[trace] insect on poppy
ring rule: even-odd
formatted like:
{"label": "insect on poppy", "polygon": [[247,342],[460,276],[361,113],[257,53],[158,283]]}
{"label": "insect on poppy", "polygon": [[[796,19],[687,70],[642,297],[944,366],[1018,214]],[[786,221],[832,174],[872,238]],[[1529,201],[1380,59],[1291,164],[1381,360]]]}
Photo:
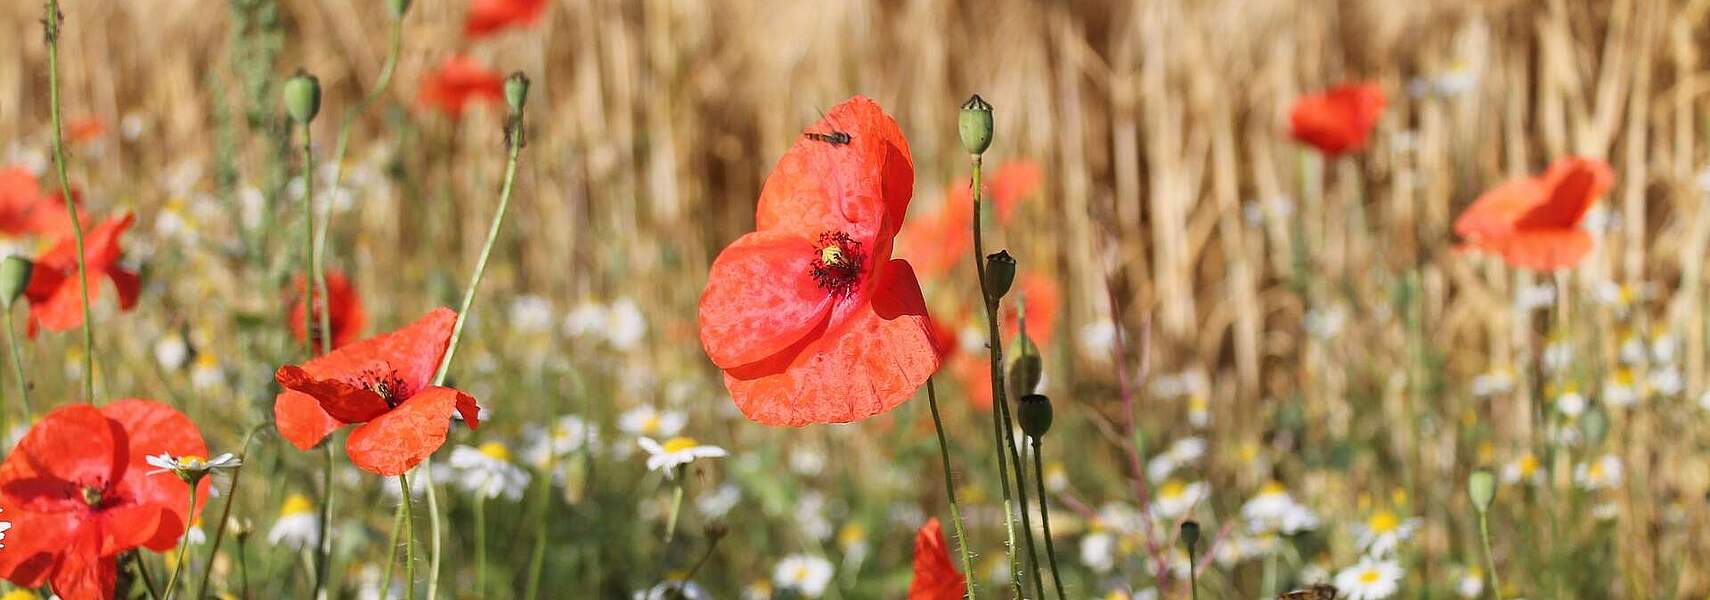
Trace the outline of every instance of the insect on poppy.
{"label": "insect on poppy", "polygon": [[[188,514],[189,486],[179,478],[166,475],[151,476],[147,456],[165,453],[175,456],[207,456],[207,448],[194,422],[164,403],[126,398],[99,408],[84,404],[65,405],[52,411],[31,427],[0,466],[0,503],[18,535],[8,537],[0,556],[0,577],[27,589],[49,584],[59,597],[81,599],[112,599],[115,593],[117,556],[140,547],[163,553],[176,545],[191,520]],[[206,486],[198,490],[197,506],[204,505],[209,490]]]}
{"label": "insect on poppy", "polygon": [[1363,150],[1387,102],[1381,87],[1374,83],[1348,83],[1331,88],[1320,94],[1306,96],[1297,100],[1290,111],[1291,134],[1296,140],[1313,146],[1329,158]]}
{"label": "insect on poppy", "polygon": [[[80,327],[83,323],[82,287],[78,272],[76,242],[72,236],[66,234],[37,259],[24,295],[30,301],[28,331],[32,337],[39,328],[51,331],[66,331]],[[139,275],[119,265],[122,254],[119,237],[134,223],[134,215],[127,213],[103,222],[86,233],[84,253],[89,282],[88,289],[90,302],[95,302],[101,294],[102,287],[100,278],[104,275],[114,283],[118,296],[120,310],[129,310],[135,306],[140,290]]]}
{"label": "insect on poppy", "polygon": [[908,399],[939,366],[939,353],[930,334],[930,322],[917,278],[907,261],[891,258],[892,246],[911,198],[914,172],[907,143],[895,121],[870,99],[857,96],[836,106],[811,131],[828,131],[832,122],[851,137],[848,145],[834,145],[802,137],[783,155],[763,185],[756,212],[756,230],[735,240],[713,261],[699,305],[699,336],[709,357],[721,370],[736,406],[752,421],[778,426],[849,422],[883,413]]}
{"label": "insect on poppy", "polygon": [[958,600],[964,597],[966,590],[964,575],[955,569],[940,522],[936,517],[930,519],[917,531],[913,561],[913,578],[907,595],[908,600]]}
{"label": "insect on poppy", "polygon": [[1573,267],[1589,253],[1593,245],[1593,238],[1581,225],[1591,205],[1613,186],[1614,171],[1602,160],[1577,157],[1556,160],[1543,175],[1513,179],[1485,192],[1457,218],[1453,229],[1467,242],[1459,249],[1497,255],[1513,266],[1539,271],[1549,271]]}
{"label": "insect on poppy", "polygon": [[328,307],[328,317],[331,333],[331,347],[336,349],[354,341],[366,324],[366,313],[360,297],[349,278],[342,271],[330,270],[324,274],[327,288],[326,299],[322,300],[317,293],[316,301],[317,309],[312,318],[306,318],[304,279],[300,274],[293,282],[294,300],[289,313],[292,336],[300,342],[307,337],[312,338],[313,346],[319,349],[321,340],[319,307]]}
{"label": "insect on poppy", "polygon": [[386,477],[404,474],[438,449],[445,442],[454,410],[473,428],[478,426],[478,406],[471,396],[453,388],[431,385],[431,380],[447,349],[457,315],[451,309],[439,308],[401,329],[346,345],[299,365],[285,365],[276,370],[275,379],[286,389],[276,396],[275,417],[280,435],[302,451],[314,447],[333,431],[346,425],[356,425],[346,444],[346,455],[360,468]]}

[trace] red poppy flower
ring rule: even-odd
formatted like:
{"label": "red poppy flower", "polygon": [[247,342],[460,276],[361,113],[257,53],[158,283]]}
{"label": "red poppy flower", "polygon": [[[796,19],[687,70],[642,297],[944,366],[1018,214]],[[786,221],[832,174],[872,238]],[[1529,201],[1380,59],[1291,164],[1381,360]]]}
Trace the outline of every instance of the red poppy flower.
{"label": "red poppy flower", "polygon": [[[70,231],[70,220],[61,195],[44,193],[36,177],[26,169],[19,167],[0,169],[0,233],[8,235],[22,235],[31,234],[58,235]],[[74,191],[73,198],[75,203],[78,197]]]}
{"label": "red poppy flower", "polygon": [[889,256],[912,193],[913,167],[907,143],[894,120],[870,99],[855,97],[835,107],[808,132],[848,134],[841,140],[803,136],[780,160],[763,186],[757,208],[756,229],[726,247],[713,263],[699,305],[699,334],[709,358],[724,371],[726,384],[738,408],[753,422],[783,426],[852,421],[885,412],[908,399],[939,365],[939,350],[935,347],[921,290],[909,263]]}
{"label": "red poppy flower", "polygon": [[547,0],[472,0],[465,25],[465,36],[472,39],[483,37],[496,33],[508,27],[526,27],[537,22],[547,7]]}
{"label": "red poppy flower", "polygon": [[397,476],[410,470],[440,447],[446,439],[453,410],[461,415],[471,428],[478,426],[478,406],[472,397],[456,389],[429,385],[446,351],[457,314],[448,308],[438,308],[402,329],[356,342],[297,366],[289,365],[278,368],[275,379],[286,389],[276,397],[275,412],[276,424],[281,436],[300,449],[311,449],[331,432],[347,424],[360,424],[348,437],[346,453],[356,466],[383,476]]}
{"label": "red poppy flower", "polygon": [[1602,160],[1574,157],[1557,160],[1543,175],[1512,180],[1485,192],[1458,217],[1454,226],[1456,233],[1467,241],[1462,250],[1475,250],[1498,255],[1514,266],[1542,271],[1574,267],[1591,250],[1592,238],[1580,225],[1591,204],[1611,188],[1614,180],[1613,170]]}
{"label": "red poppy flower", "polygon": [[908,600],[958,600],[964,597],[966,590],[965,576],[955,569],[941,525],[935,517],[930,519],[917,531],[914,554],[914,576],[909,589]]}
{"label": "red poppy flower", "polygon": [[[30,302],[28,331],[33,337],[38,327],[52,331],[66,331],[82,326],[82,300],[76,253],[75,240],[69,235],[62,238],[36,260],[25,296]],[[128,213],[107,220],[86,233],[84,253],[89,280],[89,298],[92,303],[99,298],[101,290],[100,279],[103,275],[112,280],[117,291],[120,310],[128,310],[135,306],[140,289],[140,276],[118,265],[122,254],[118,238],[134,223],[134,215]]]}
{"label": "red poppy flower", "polygon": [[[1028,338],[1041,352],[1051,344],[1061,306],[1061,293],[1054,279],[1034,272],[1024,272],[1019,275],[1012,290],[1007,296],[1000,315],[1000,327],[1006,343],[1006,349],[1013,358],[1020,330],[1019,307],[1025,305]],[[985,355],[952,352],[948,357],[950,374],[961,384],[971,404],[980,410],[990,410],[994,397],[991,387],[989,358]],[[986,327],[982,324],[979,331],[984,332]]]}
{"label": "red poppy flower", "polygon": [[1363,150],[1369,137],[1386,105],[1386,99],[1381,87],[1374,83],[1349,83],[1332,88],[1318,95],[1306,96],[1297,100],[1290,113],[1292,136],[1299,141],[1314,146],[1328,157],[1333,158],[1342,154]]}
{"label": "red poppy flower", "polygon": [[74,120],[66,124],[65,134],[67,141],[73,144],[81,144],[94,141],[106,134],[107,126],[103,120],[94,116],[90,116]]}
{"label": "red poppy flower", "polygon": [[[366,324],[366,314],[360,298],[346,275],[340,271],[330,270],[324,273],[327,288],[325,301],[317,300],[317,306],[329,306],[328,319],[331,331],[331,347],[336,349],[354,341]],[[315,311],[314,318],[305,324],[304,278],[299,274],[293,283],[296,300],[293,304],[289,315],[293,336],[300,342],[312,333],[314,347],[318,349],[320,345],[319,311]]]}
{"label": "red poppy flower", "polygon": [[[51,583],[54,592],[64,598],[113,599],[117,555],[141,546],[159,552],[173,548],[186,529],[189,488],[182,480],[167,474],[148,475],[147,455],[207,456],[207,448],[194,422],[162,402],[127,398],[100,408],[82,404],[61,406],[45,416],[29,430],[0,467],[0,503],[14,529],[0,553],[0,577],[27,589]],[[205,503],[207,487],[198,490],[198,505]]]}
{"label": "red poppy flower", "polygon": [[437,110],[455,119],[459,117],[471,101],[490,103],[500,102],[503,97],[503,76],[486,68],[474,60],[465,56],[453,56],[446,59],[439,68],[427,74],[421,85],[418,100],[423,106]]}
{"label": "red poppy flower", "polygon": [[[969,260],[972,252],[972,202],[969,186],[964,183],[949,187],[943,206],[935,212],[909,221],[899,236],[899,253],[908,259],[925,278],[934,278],[950,271],[957,264]],[[1021,201],[1034,195],[1040,188],[1042,172],[1038,164],[1032,161],[1015,161],[1001,164],[992,171],[986,182],[986,192],[982,197],[991,201],[1000,225],[1007,225]]]}

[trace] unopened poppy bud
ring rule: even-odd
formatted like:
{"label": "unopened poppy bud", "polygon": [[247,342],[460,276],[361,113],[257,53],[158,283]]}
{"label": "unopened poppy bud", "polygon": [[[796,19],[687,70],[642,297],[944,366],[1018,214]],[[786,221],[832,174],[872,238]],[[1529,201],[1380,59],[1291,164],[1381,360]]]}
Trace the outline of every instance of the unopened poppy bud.
{"label": "unopened poppy bud", "polygon": [[33,263],[27,259],[16,255],[6,257],[0,264],[0,308],[10,309],[13,304],[27,289],[33,269]]}
{"label": "unopened poppy bud", "polygon": [[296,123],[305,125],[313,121],[320,109],[321,91],[317,78],[300,69],[283,85],[283,101],[288,114]]}
{"label": "unopened poppy bud", "polygon": [[1028,394],[1021,397],[1018,404],[1017,415],[1022,430],[1027,436],[1036,440],[1041,439],[1049,430],[1053,421],[1053,411],[1049,398],[1042,394]]}
{"label": "unopened poppy bud", "polygon": [[1594,406],[1581,415],[1581,430],[1589,447],[1599,446],[1604,439],[1608,432],[1609,426],[1607,415],[1600,406]]}
{"label": "unopened poppy bud", "polygon": [[726,536],[729,532],[728,526],[720,519],[715,519],[705,525],[703,533],[707,537],[709,541],[716,541]]}
{"label": "unopened poppy bud", "polygon": [[1013,283],[1018,263],[1005,250],[986,256],[985,270],[988,298],[988,302],[995,303],[1006,295]]}
{"label": "unopened poppy bud", "polygon": [[1008,373],[1008,381],[1012,387],[1011,392],[1014,397],[1019,397],[1034,393],[1037,389],[1042,379],[1042,360],[1036,349],[1022,332],[1021,337],[1022,342],[1018,346],[1019,350],[1016,359],[1010,366]]}
{"label": "unopened poppy bud", "polygon": [[398,19],[402,19],[412,4],[412,0],[388,0],[387,4],[390,11],[394,18]]}
{"label": "unopened poppy bud", "polygon": [[1182,523],[1180,527],[1180,539],[1185,549],[1192,551],[1199,541],[1201,532],[1199,523],[1193,520],[1189,520]]}
{"label": "unopened poppy bud", "polygon": [[1496,493],[1496,479],[1492,472],[1484,469],[1480,469],[1473,472],[1468,479],[1468,494],[1478,512],[1483,513],[1489,510]]}
{"label": "unopened poppy bud", "polygon": [[976,94],[962,105],[959,117],[959,133],[964,149],[972,155],[982,155],[990,146],[993,135],[993,125],[992,106]]}
{"label": "unopened poppy bud", "polygon": [[506,102],[513,114],[520,114],[526,102],[530,84],[529,78],[519,70],[511,74],[507,79],[504,86],[504,94]]}

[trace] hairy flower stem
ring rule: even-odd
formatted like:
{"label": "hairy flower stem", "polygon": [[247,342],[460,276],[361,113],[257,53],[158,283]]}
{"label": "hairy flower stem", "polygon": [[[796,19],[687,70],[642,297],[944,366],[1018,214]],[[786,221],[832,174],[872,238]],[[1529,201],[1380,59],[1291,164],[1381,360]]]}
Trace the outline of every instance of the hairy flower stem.
{"label": "hairy flower stem", "polygon": [[1042,455],[1042,440],[1038,438],[1030,438],[1032,442],[1032,451],[1034,462],[1034,475],[1041,515],[1042,531],[1047,557],[1051,568],[1054,587],[1059,599],[1068,599],[1061,579],[1061,572],[1054,547],[1049,520],[1049,505],[1045,488]]}
{"label": "hairy flower stem", "polygon": [[332,544],[331,535],[331,523],[334,482],[333,477],[335,466],[335,447],[337,438],[328,440],[323,446],[325,461],[323,467],[323,500],[320,507],[320,515],[315,588],[317,600],[326,598],[331,565]]}
{"label": "hairy flower stem", "polygon": [[1482,553],[1488,575],[1491,592],[1491,597],[1497,600],[1501,600],[1501,584],[1499,575],[1494,562],[1488,524],[1488,511],[1480,510],[1478,514],[1478,519]]}
{"label": "hairy flower stem", "polygon": [[[5,328],[10,352],[10,362],[14,377],[17,382],[20,402],[24,412],[25,423],[33,412],[29,399],[29,388],[22,362],[21,351],[10,310],[4,313]],[[10,431],[1,428],[0,431]]]}
{"label": "hairy flower stem", "polygon": [[936,397],[934,381],[929,377],[927,384],[929,403],[941,452],[942,465],[945,481],[946,491],[953,528],[959,549],[965,577],[966,589],[965,597],[969,600],[976,598],[973,568],[971,554],[968,547],[962,518],[955,493],[955,487],[947,441]]}
{"label": "hairy flower stem", "polygon": [[1014,515],[1010,513],[1011,493],[1008,480],[1012,472],[1015,479],[1015,498],[1019,503],[1022,537],[1026,547],[1036,597],[1043,597],[1043,579],[1040,573],[1032,535],[1025,482],[1023,475],[1024,467],[1013,437],[1014,422],[1008,407],[1003,368],[1002,334],[997,316],[998,301],[992,297],[984,265],[985,255],[981,220],[982,196],[981,190],[982,156],[975,154],[970,156],[972,175],[972,184],[974,256],[988,328],[990,368],[993,399],[994,437],[997,444],[1000,475],[1006,507],[1006,524],[1009,530],[1008,539],[1012,570],[1012,585],[1017,596],[1021,595],[1020,557],[1015,553]]}
{"label": "hairy flower stem", "polygon": [[86,401],[95,402],[94,383],[92,319],[83,230],[67,174],[63,135],[61,99],[59,78],[58,43],[61,32],[61,15],[58,9],[58,0],[47,0],[46,15],[43,21],[48,52],[49,83],[53,158],[62,198],[70,218],[75,244],[81,295],[83,356],[83,393]]}
{"label": "hairy flower stem", "polygon": [[208,597],[207,592],[214,560],[218,553],[229,522],[236,490],[243,470],[243,459],[247,458],[247,452],[250,443],[258,432],[268,425],[264,423],[251,428],[246,434],[239,448],[239,464],[233,471],[230,485],[224,496],[226,499],[215,527],[214,534],[209,543],[209,548],[202,575],[197,586],[195,599],[200,600]]}
{"label": "hairy flower stem", "polygon": [[402,501],[404,533],[406,592],[404,599],[409,600],[415,599],[415,573],[412,505],[411,491],[406,474],[400,474],[398,478]]}
{"label": "hairy flower stem", "polygon": [[389,535],[387,556],[380,586],[383,596],[389,593],[392,585],[394,566],[400,531],[404,524],[404,507],[402,502],[395,511],[392,529]]}
{"label": "hairy flower stem", "polygon": [[188,535],[195,518],[195,511],[197,507],[197,496],[200,480],[190,482],[189,509],[186,515],[185,531],[179,541],[179,549],[173,570],[167,582],[165,589],[165,598],[169,600],[175,596],[178,580],[185,567],[189,543]]}

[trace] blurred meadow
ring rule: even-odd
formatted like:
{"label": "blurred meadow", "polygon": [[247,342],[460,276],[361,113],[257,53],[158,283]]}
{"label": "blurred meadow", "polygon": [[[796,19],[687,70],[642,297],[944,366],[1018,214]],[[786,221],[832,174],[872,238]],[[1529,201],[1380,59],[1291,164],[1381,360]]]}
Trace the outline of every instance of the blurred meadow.
{"label": "blurred meadow", "polygon": [[[387,560],[399,488],[338,458],[331,496],[331,559],[322,567],[312,537],[327,494],[320,451],[300,451],[274,434],[275,369],[304,357],[286,327],[299,270],[304,189],[329,210],[325,257],[366,306],[362,336],[395,330],[437,305],[456,307],[486,237],[506,167],[505,102],[489,96],[455,112],[429,107],[422,89],[451,56],[533,79],[514,195],[448,378],[483,406],[480,429],[457,426],[430,463],[437,494],[414,505],[418,590],[449,598],[907,598],[917,529],[930,516],[949,524],[944,478],[925,394],[860,423],[775,429],[745,420],[697,338],[697,303],[719,250],[754,227],[754,205],[771,167],[829,108],[856,94],[873,98],[899,123],[914,157],[914,197],[894,256],[914,262],[933,321],[956,349],[934,379],[980,596],[1010,594],[979,289],[970,248],[931,228],[967,199],[969,156],[958,141],[958,108],[974,92],[995,106],[995,141],[983,160],[1002,213],[985,220],[987,250],[1008,249],[1056,419],[1043,450],[1043,480],[1066,598],[1190,598],[1181,522],[1202,523],[1196,577],[1201,598],[1264,598],[1330,581],[1348,598],[1710,598],[1710,333],[1704,267],[1710,234],[1710,80],[1699,63],[1710,49],[1710,2],[1696,0],[1362,2],[1321,0],[1171,2],[583,0],[551,3],[537,23],[469,37],[464,0],[417,0],[402,21],[393,85],[354,123],[341,175],[331,161],[339,127],[384,71],[392,18],[386,3],[327,0],[65,0],[60,62],[69,178],[91,215],[136,214],[120,263],[142,276],[138,306],[121,313],[109,288],[93,305],[96,398],[156,398],[190,415],[215,453],[243,453],[242,483],[229,499],[223,474],[207,508],[233,516],[217,554],[208,550],[217,519],[197,519],[186,577],[227,598],[311,597],[323,568],[328,598],[402,598],[404,569]],[[1539,274],[1460,247],[1454,219],[1484,191],[1572,155],[1607,161],[1615,181],[1583,220],[1596,245],[1577,267]],[[42,3],[0,6],[0,169],[23,168],[55,191]],[[1364,150],[1328,158],[1288,134],[1294,101],[1348,80],[1377,83],[1389,99]],[[82,397],[83,344],[76,329],[19,340],[35,416]],[[325,95],[312,130],[318,173],[306,186],[279,93],[298,67],[317,76]],[[641,439],[692,438],[729,454],[694,461],[679,479],[649,467]],[[1480,468],[1496,475],[1486,561],[1467,480]],[[9,236],[4,253],[36,257],[53,239]],[[12,370],[4,371],[7,423],[24,422]],[[158,580],[176,564],[173,553],[139,552]]]}

